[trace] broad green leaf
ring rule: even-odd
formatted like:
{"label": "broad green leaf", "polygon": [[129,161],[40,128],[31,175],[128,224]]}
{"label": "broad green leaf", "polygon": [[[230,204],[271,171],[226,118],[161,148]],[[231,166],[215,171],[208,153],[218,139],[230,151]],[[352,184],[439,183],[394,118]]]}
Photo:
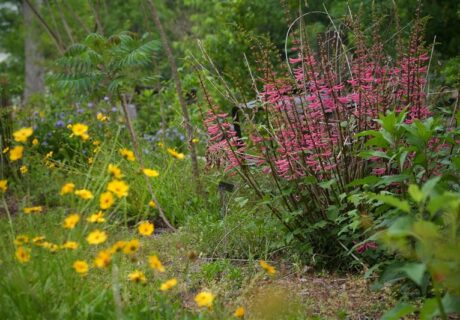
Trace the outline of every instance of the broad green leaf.
{"label": "broad green leaf", "polygon": [[383,315],[381,319],[384,320],[398,320],[405,316],[410,314],[416,310],[414,306],[407,303],[400,303],[397,305],[392,309]]}
{"label": "broad green leaf", "polygon": [[379,195],[374,196],[375,199],[392,206],[397,208],[404,212],[409,213],[410,213],[410,207],[409,203],[405,200],[401,200],[393,196],[381,194]]}
{"label": "broad green leaf", "polygon": [[419,286],[422,286],[423,282],[424,275],[426,271],[426,265],[423,263],[408,263],[401,267],[401,271],[404,271],[408,277],[409,278],[413,281]]}
{"label": "broad green leaf", "polygon": [[440,180],[442,178],[438,176],[430,179],[423,185],[422,189],[422,193],[423,193],[425,198],[426,198],[432,194],[435,187]]}
{"label": "broad green leaf", "polygon": [[408,216],[403,217],[399,218],[388,228],[387,233],[389,236],[406,236],[412,234],[412,230],[413,218]]}
{"label": "broad green leaf", "polygon": [[408,192],[409,194],[415,202],[420,203],[423,199],[423,194],[420,189],[417,185],[411,184],[408,189]]}
{"label": "broad green leaf", "polygon": [[413,228],[414,233],[420,237],[423,241],[430,241],[435,239],[439,237],[439,231],[438,226],[431,222],[423,220],[419,220],[414,223]]}
{"label": "broad green leaf", "polygon": [[377,183],[380,179],[379,177],[375,176],[368,176],[361,179],[359,179],[355,180],[351,182],[346,186],[353,187],[363,185],[369,185]]}
{"label": "broad green leaf", "polygon": [[437,302],[435,298],[430,298],[432,299],[426,299],[421,309],[420,310],[420,320],[431,320],[437,314],[438,310],[438,306]]}

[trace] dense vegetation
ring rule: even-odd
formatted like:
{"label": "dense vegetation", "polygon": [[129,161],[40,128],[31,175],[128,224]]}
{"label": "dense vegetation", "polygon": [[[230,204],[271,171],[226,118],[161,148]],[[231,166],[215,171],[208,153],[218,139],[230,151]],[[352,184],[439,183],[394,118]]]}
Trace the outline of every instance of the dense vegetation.
{"label": "dense vegetation", "polygon": [[25,0],[0,3],[0,121],[0,319],[226,319],[421,318],[458,318],[460,307],[460,117],[458,91],[460,80],[460,5],[455,1],[386,1],[367,3],[356,1],[327,1],[77,0]]}

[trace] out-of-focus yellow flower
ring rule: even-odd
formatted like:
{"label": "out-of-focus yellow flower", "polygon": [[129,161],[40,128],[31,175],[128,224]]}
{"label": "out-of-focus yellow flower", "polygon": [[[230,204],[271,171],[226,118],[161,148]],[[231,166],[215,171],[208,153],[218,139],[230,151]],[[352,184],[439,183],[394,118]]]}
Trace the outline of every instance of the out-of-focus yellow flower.
{"label": "out-of-focus yellow flower", "polygon": [[21,246],[21,245],[29,243],[29,237],[26,235],[19,235],[15,238],[14,243],[17,246]]}
{"label": "out-of-focus yellow flower", "polygon": [[136,270],[134,271],[128,275],[128,279],[133,282],[140,283],[146,283],[147,280],[145,275],[142,271]]}
{"label": "out-of-focus yellow flower", "polygon": [[107,240],[107,235],[105,231],[95,230],[88,235],[86,239],[89,244],[93,245],[97,245],[103,243]]}
{"label": "out-of-focus yellow flower", "polygon": [[268,274],[273,275],[277,272],[276,271],[275,267],[274,267],[270,265],[265,261],[260,259],[259,264]]}
{"label": "out-of-focus yellow flower", "polygon": [[168,147],[167,151],[170,155],[177,159],[182,160],[185,158],[185,155],[182,153],[177,152],[175,149],[169,148]]}
{"label": "out-of-focus yellow flower", "polygon": [[60,191],[60,195],[64,195],[73,192],[75,188],[75,184],[70,182],[63,185]]}
{"label": "out-of-focus yellow flower", "polygon": [[9,150],[9,157],[12,162],[15,161],[20,160],[23,156],[24,147],[22,146],[16,146]]}
{"label": "out-of-focus yellow flower", "polygon": [[23,173],[23,175],[27,173],[28,171],[28,167],[24,165],[20,167],[20,171],[22,175]]}
{"label": "out-of-focus yellow flower", "polygon": [[119,150],[120,155],[126,159],[126,160],[131,161],[135,161],[136,159],[133,151],[129,150],[125,148],[123,148]]}
{"label": "out-of-focus yellow flower", "polygon": [[238,307],[235,311],[233,315],[238,318],[243,318],[245,314],[245,310],[244,307],[240,306],[241,307]]}
{"label": "out-of-focus yellow flower", "polygon": [[0,191],[2,192],[6,192],[8,188],[8,180],[4,179],[2,180],[0,180]]}
{"label": "out-of-focus yellow flower", "polygon": [[196,144],[199,143],[199,139],[197,138],[193,138],[192,141],[192,143]]}
{"label": "out-of-focus yellow flower", "polygon": [[152,169],[151,169],[146,168],[142,170],[143,174],[147,176],[148,177],[158,177],[159,175],[159,171]]}
{"label": "out-of-focus yellow flower", "polygon": [[151,201],[149,201],[148,205],[150,206],[148,207],[155,208],[158,206],[156,204],[152,199]]}
{"label": "out-of-focus yellow flower", "polygon": [[114,198],[111,192],[105,192],[100,195],[100,207],[102,210],[106,210],[110,208],[114,203]]}
{"label": "out-of-focus yellow flower", "polygon": [[126,241],[117,241],[116,243],[112,245],[111,250],[112,253],[115,253],[123,251],[124,248],[126,244]]}
{"label": "out-of-focus yellow flower", "polygon": [[43,210],[42,206],[35,206],[33,207],[25,207],[23,210],[24,213],[26,214],[37,213],[41,213]]}
{"label": "out-of-focus yellow flower", "polygon": [[87,163],[91,165],[92,163],[93,165],[94,160],[93,157],[89,157],[87,161],[89,162]]}
{"label": "out-of-focus yellow flower", "polygon": [[205,291],[203,291],[201,292],[195,296],[195,299],[194,299],[198,307],[203,307],[212,308],[214,297],[214,296],[211,292]]}
{"label": "out-of-focus yellow flower", "polygon": [[80,220],[80,215],[78,214],[69,214],[64,220],[63,224],[63,228],[70,229],[74,229]]}
{"label": "out-of-focus yellow flower", "polygon": [[158,142],[157,145],[159,148],[164,148],[164,143],[160,142]]}
{"label": "out-of-focus yellow flower", "polygon": [[135,239],[133,239],[127,242],[126,242],[123,248],[123,253],[126,254],[132,254],[136,252],[140,247],[140,243],[139,240]]}
{"label": "out-of-focus yellow flower", "polygon": [[96,118],[98,121],[103,122],[108,121],[108,117],[103,114],[104,113],[99,112],[98,114],[97,112]]}
{"label": "out-of-focus yellow flower", "polygon": [[15,254],[17,260],[21,263],[27,263],[30,259],[30,249],[19,246],[16,251]]}
{"label": "out-of-focus yellow flower", "polygon": [[91,191],[90,191],[86,189],[75,190],[74,194],[82,199],[87,200],[89,200],[93,198],[94,197]]}
{"label": "out-of-focus yellow flower", "polygon": [[87,274],[89,270],[89,266],[87,262],[83,260],[78,260],[73,263],[73,267],[75,271],[76,272],[82,275],[86,275]]}
{"label": "out-of-focus yellow flower", "polygon": [[44,160],[48,159],[52,158],[54,152],[52,151],[51,151],[46,154],[44,159],[46,159]]}
{"label": "out-of-focus yellow flower", "polygon": [[117,166],[112,164],[109,164],[108,167],[108,171],[113,177],[117,179],[121,179],[123,177],[121,169]]}
{"label": "out-of-focus yellow flower", "polygon": [[100,146],[101,145],[101,141],[100,140],[96,140],[91,143],[95,146]]}
{"label": "out-of-focus yellow flower", "polygon": [[42,247],[49,250],[49,251],[53,253],[58,251],[61,248],[58,245],[50,242],[44,241],[46,242],[41,243],[41,247]]}
{"label": "out-of-focus yellow flower", "polygon": [[149,257],[149,264],[151,268],[156,270],[160,272],[165,272],[165,269],[163,265],[156,255],[153,255]]}
{"label": "out-of-focus yellow flower", "polygon": [[5,154],[11,149],[9,147],[5,147],[2,151],[3,154]]}
{"label": "out-of-focus yellow flower", "polygon": [[95,266],[98,268],[105,268],[109,266],[112,258],[111,253],[109,250],[101,250],[97,255],[94,261]]}
{"label": "out-of-focus yellow flower", "polygon": [[120,180],[113,180],[107,184],[107,190],[113,193],[119,198],[125,197],[129,195],[128,194],[129,187],[124,181]]}
{"label": "out-of-focus yellow flower", "polygon": [[76,123],[76,124],[71,125],[70,129],[72,130],[72,134],[75,136],[83,138],[83,137],[87,135],[88,130],[88,126],[85,124],[80,123]]}
{"label": "out-of-focus yellow flower", "polygon": [[154,225],[151,223],[147,221],[144,221],[139,224],[138,229],[139,234],[143,235],[144,236],[150,236],[154,231]]}
{"label": "out-of-focus yellow flower", "polygon": [[177,285],[177,279],[175,278],[171,278],[173,279],[170,279],[161,284],[160,289],[161,291],[165,291],[169,290],[175,286]]}
{"label": "out-of-focus yellow flower", "polygon": [[13,135],[15,141],[18,142],[24,143],[27,142],[28,138],[33,134],[33,128],[31,127],[27,127],[29,128],[23,128],[19,130],[14,132]]}
{"label": "out-of-focus yellow flower", "polygon": [[32,145],[35,146],[37,146],[39,144],[39,140],[36,138],[35,137],[32,141]]}
{"label": "out-of-focus yellow flower", "polygon": [[32,238],[32,243],[35,245],[40,246],[42,242],[46,240],[45,236],[39,236]]}
{"label": "out-of-focus yellow flower", "polygon": [[104,213],[102,211],[98,211],[100,212],[93,214],[86,219],[88,221],[86,222],[95,223],[102,223],[106,221],[105,217],[104,219]]}
{"label": "out-of-focus yellow flower", "polygon": [[73,241],[66,241],[65,243],[61,245],[61,248],[64,249],[74,250],[78,248],[79,246],[79,244],[77,242]]}

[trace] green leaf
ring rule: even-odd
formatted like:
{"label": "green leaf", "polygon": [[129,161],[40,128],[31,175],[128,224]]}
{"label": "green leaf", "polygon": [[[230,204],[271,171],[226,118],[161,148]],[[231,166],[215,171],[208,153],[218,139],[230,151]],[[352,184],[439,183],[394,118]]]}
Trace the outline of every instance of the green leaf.
{"label": "green leaf", "polygon": [[414,306],[407,303],[400,303],[397,305],[392,309],[383,315],[381,319],[384,320],[398,320],[407,315],[410,314],[416,310]]}
{"label": "green leaf", "polygon": [[431,195],[437,183],[440,181],[441,177],[439,176],[437,177],[432,178],[425,183],[422,188],[422,192],[423,192],[425,198]]}
{"label": "green leaf", "polygon": [[435,298],[430,298],[432,299],[426,299],[421,309],[420,310],[420,320],[430,320],[437,314],[438,310],[438,306],[437,302]]}
{"label": "green leaf", "polygon": [[385,153],[386,152],[378,151],[363,151],[359,153],[359,156],[363,158],[368,159],[372,157],[376,157],[388,159],[390,159],[392,158]]}
{"label": "green leaf", "polygon": [[379,177],[373,176],[368,176],[361,179],[357,179],[349,183],[347,186],[352,187],[363,185],[371,185],[377,183],[380,179]]}
{"label": "green leaf", "polygon": [[419,203],[424,199],[423,194],[420,189],[417,185],[411,184],[408,189],[408,192],[409,194],[415,202]]}
{"label": "green leaf", "polygon": [[460,313],[460,297],[458,296],[454,296],[448,293],[443,297],[442,302],[442,303],[447,314],[448,313]]}
{"label": "green leaf", "polygon": [[413,281],[419,286],[421,287],[423,283],[423,279],[426,271],[426,265],[423,263],[406,263],[402,268],[401,266],[401,271],[405,272],[408,278],[409,278]]}
{"label": "green leaf", "polygon": [[403,217],[399,218],[388,228],[387,233],[390,236],[406,236],[412,234],[412,230],[413,218],[408,216]]}
{"label": "green leaf", "polygon": [[321,188],[325,189],[329,189],[336,181],[335,179],[333,179],[319,183],[318,184]]}
{"label": "green leaf", "polygon": [[410,207],[409,203],[405,200],[403,201],[393,196],[389,195],[379,194],[381,195],[375,195],[373,198],[387,204],[397,208],[404,212],[409,213],[410,213]]}

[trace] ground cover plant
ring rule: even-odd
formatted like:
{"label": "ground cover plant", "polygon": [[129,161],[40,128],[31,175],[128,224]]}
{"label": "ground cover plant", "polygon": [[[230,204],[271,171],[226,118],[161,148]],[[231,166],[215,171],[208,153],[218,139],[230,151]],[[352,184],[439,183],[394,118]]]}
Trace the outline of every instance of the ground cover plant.
{"label": "ground cover plant", "polygon": [[[429,15],[444,9],[447,22],[455,22],[455,3],[429,4],[422,1],[397,4],[390,0],[361,7],[358,2],[238,1],[27,1],[7,1],[0,8],[7,30],[16,31],[17,38],[0,31],[0,48],[10,53],[0,63],[0,136],[0,319],[457,319],[460,313],[460,179],[458,87],[458,56],[452,54],[456,32],[445,30],[453,39],[440,45],[432,36],[438,26]],[[17,54],[18,39],[22,41],[25,56]]]}

